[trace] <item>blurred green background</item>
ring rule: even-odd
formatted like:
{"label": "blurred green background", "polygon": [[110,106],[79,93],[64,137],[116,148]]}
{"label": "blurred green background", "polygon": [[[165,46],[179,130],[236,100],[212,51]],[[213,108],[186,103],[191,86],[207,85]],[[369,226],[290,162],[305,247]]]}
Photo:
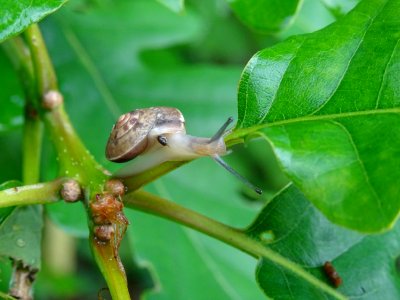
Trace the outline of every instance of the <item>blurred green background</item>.
{"label": "blurred green background", "polygon": [[[329,24],[354,5],[357,1],[331,1],[305,0],[294,19],[281,31],[268,34],[255,33],[241,23],[225,0],[186,1],[184,12],[175,13],[157,1],[107,0],[71,0],[67,5],[40,23],[57,73],[61,90],[64,94],[66,108],[78,133],[95,158],[108,169],[115,170],[118,166],[107,161],[104,156],[104,147],[113,124],[120,114],[140,107],[159,106],[171,106],[179,108],[184,113],[188,134],[210,137],[229,116],[236,116],[237,87],[242,70],[253,54],[292,35],[315,31]],[[230,247],[185,227],[135,211],[126,211],[131,224],[121,249],[121,256],[127,271],[130,288],[135,300],[145,291],[148,299],[265,299],[254,278],[256,260]],[[203,158],[186,165],[146,187],[151,191],[232,226],[244,227],[251,223],[262,206],[287,183],[265,141],[261,140],[235,147],[226,159],[232,166],[264,190],[264,196],[258,197],[209,159]],[[36,299],[98,299],[98,293],[105,284],[90,254],[87,239],[86,215],[81,204],[59,203],[46,207],[47,223],[43,245],[44,262],[35,287]],[[4,54],[0,52],[0,73],[2,85],[0,92],[0,144],[2,148],[0,181],[21,178],[21,135],[23,96],[17,77]],[[49,140],[45,138],[43,153],[42,180],[51,180],[57,176],[56,156]],[[11,264],[3,257],[0,262],[0,291],[7,291]],[[108,292],[104,290],[100,292],[104,299],[110,299]]]}

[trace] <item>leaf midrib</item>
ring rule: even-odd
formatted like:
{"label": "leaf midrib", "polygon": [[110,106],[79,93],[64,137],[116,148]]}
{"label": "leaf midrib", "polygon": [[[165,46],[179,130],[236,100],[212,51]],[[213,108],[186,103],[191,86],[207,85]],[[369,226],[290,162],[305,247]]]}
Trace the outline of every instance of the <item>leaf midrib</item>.
{"label": "leaf midrib", "polygon": [[400,114],[400,108],[394,107],[395,108],[381,109],[377,109],[360,111],[356,111],[340,113],[321,115],[310,115],[289,119],[282,120],[274,122],[266,123],[245,128],[240,128],[236,130],[228,136],[227,140],[237,139],[264,128],[271,127],[293,124],[294,123],[310,122],[312,121],[329,120],[343,118],[363,116],[367,115],[382,114]]}

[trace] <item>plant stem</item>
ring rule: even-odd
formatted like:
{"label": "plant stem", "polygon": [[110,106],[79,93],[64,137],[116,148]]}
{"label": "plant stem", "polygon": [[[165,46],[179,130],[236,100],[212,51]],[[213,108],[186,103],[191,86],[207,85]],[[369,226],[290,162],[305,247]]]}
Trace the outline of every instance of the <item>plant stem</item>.
{"label": "plant stem", "polygon": [[[30,53],[21,38],[16,38],[14,42],[9,44],[17,54],[18,59],[13,62],[17,67],[25,92],[25,120],[23,134],[23,156],[22,177],[25,187],[11,189],[10,197],[4,197],[7,200],[13,199],[12,203],[15,205],[22,205],[21,200],[25,200],[30,204],[34,201],[36,202],[42,200],[43,194],[38,195],[37,189],[31,193],[33,185],[39,181],[43,130],[43,125],[38,115],[38,111],[34,108],[37,98],[34,82],[34,76]],[[31,299],[34,280],[37,270],[29,265],[25,265],[22,261],[14,260],[12,276],[10,283],[10,294],[18,298]],[[41,187],[41,190],[45,190],[48,193],[50,189],[54,188],[54,184],[48,184]],[[42,217],[42,209],[37,209],[36,213],[38,217]],[[37,236],[35,243],[40,246],[41,236]],[[4,205],[4,200],[0,202]],[[27,184],[33,184],[28,187]]]}
{"label": "plant stem", "polygon": [[103,190],[104,181],[109,177],[105,174],[105,170],[102,168],[88,151],[79,138],[70,122],[70,121],[62,106],[62,105],[49,112],[44,113],[43,117],[46,127],[50,132],[52,139],[57,151],[60,168],[59,172],[60,176],[65,176],[72,177],[86,187],[89,187],[91,192],[95,193]]}
{"label": "plant stem", "polygon": [[24,184],[33,184],[39,182],[40,169],[41,151],[42,147],[43,127],[42,123],[37,116],[31,116],[28,111],[26,115],[25,120],[23,136],[23,172],[22,176]]}
{"label": "plant stem", "polygon": [[168,161],[151,169],[128,178],[122,179],[123,182],[129,191],[134,191],[164,175],[181,166],[184,164],[188,163],[188,161]]}
{"label": "plant stem", "polygon": [[[88,152],[76,133],[64,109],[62,101],[60,103],[46,110],[42,109],[43,103],[41,102],[37,107],[40,111],[44,122],[51,135],[54,144],[58,153],[60,164],[60,176],[65,176],[72,177],[81,183],[86,186],[92,184],[91,189],[101,190],[106,176],[103,169]],[[25,33],[25,38],[32,55],[33,68],[39,96],[42,101],[47,93],[51,91],[59,93],[58,89],[57,80],[54,69],[38,25],[34,24],[29,27]]]}
{"label": "plant stem", "polygon": [[57,81],[53,66],[47,51],[43,37],[37,24],[32,24],[34,25],[29,26],[25,32],[25,35],[27,43],[31,52],[34,68],[34,72],[37,83],[38,93],[41,97],[47,92],[51,90],[58,90]]}
{"label": "plant stem", "polygon": [[293,262],[285,258],[279,254],[266,247],[258,241],[248,236],[241,230],[230,227],[184,207],[142,190],[139,190],[135,192],[127,194],[124,198],[124,202],[126,206],[144,211],[177,222],[213,237],[243,251],[256,258],[265,258],[283,267],[322,291],[332,296],[337,299],[346,299],[344,296],[323,282],[319,280]]}
{"label": "plant stem", "polygon": [[111,295],[113,300],[125,300],[130,299],[130,297],[127,285],[127,279],[125,273],[124,268],[119,258],[115,253],[116,250],[112,247],[110,242],[100,242],[95,239],[92,234],[90,239],[92,251],[99,268],[107,282]]}
{"label": "plant stem", "polygon": [[11,296],[0,291],[0,299],[5,300],[18,300],[18,299]]}
{"label": "plant stem", "polygon": [[[80,140],[73,127],[64,109],[62,101],[62,95],[58,90],[55,72],[38,25],[31,25],[25,33],[25,37],[31,51],[35,77],[37,78],[37,88],[41,101],[41,115],[46,127],[50,133],[54,144],[56,148],[60,165],[60,175],[65,176],[72,177],[80,183],[85,192],[86,204],[90,201],[95,201],[97,194],[101,194],[104,189],[104,183],[109,177],[105,170],[100,166]],[[113,299],[130,299],[124,270],[118,255],[118,249],[115,249],[111,243],[101,243],[93,236],[93,223],[91,211],[92,210],[88,209],[88,221],[91,233],[89,239],[92,251],[95,259],[106,280]],[[56,99],[55,106],[53,102],[48,102],[49,99]],[[48,98],[49,95],[55,95],[55,98]]]}
{"label": "plant stem", "polygon": [[46,204],[53,203],[60,200],[59,191],[64,180],[65,179],[59,179],[44,183],[40,183],[16,187],[0,191],[0,208],[12,206],[24,205],[41,204]]}

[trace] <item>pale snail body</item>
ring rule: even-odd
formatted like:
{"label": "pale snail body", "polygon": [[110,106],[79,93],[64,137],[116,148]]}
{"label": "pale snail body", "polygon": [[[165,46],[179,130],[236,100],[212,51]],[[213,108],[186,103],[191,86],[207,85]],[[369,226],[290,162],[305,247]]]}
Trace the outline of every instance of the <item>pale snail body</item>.
{"label": "pale snail body", "polygon": [[[132,160],[129,165],[116,172],[115,176],[125,177],[137,174],[166,161],[182,161],[194,159],[203,156],[223,155],[226,154],[226,147],[222,136],[212,141],[208,138],[195,137],[186,134],[185,123],[182,113],[177,108],[161,107],[153,107],[145,109],[138,109],[121,116],[113,128],[106,149],[106,156],[109,160],[117,162],[124,162]],[[157,138],[161,136],[167,140],[167,145],[162,145]]]}
{"label": "pale snail body", "polygon": [[262,191],[256,188],[250,183],[226,164],[219,156],[226,154],[226,146],[224,140],[226,133],[226,128],[234,120],[230,117],[212,138],[206,138],[191,136],[186,134],[184,117],[178,109],[167,107],[151,107],[144,109],[138,109],[121,116],[113,127],[106,148],[106,158],[115,162],[130,162],[125,166],[113,174],[117,177],[128,177],[145,171],[155,166],[167,161],[184,161],[193,159],[204,156],[210,156],[225,168],[259,193]]}

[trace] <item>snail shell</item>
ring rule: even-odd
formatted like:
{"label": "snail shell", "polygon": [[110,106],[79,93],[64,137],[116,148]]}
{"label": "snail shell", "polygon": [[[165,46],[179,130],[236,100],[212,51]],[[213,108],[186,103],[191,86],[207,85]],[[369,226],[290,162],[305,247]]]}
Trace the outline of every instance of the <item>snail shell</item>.
{"label": "snail shell", "polygon": [[121,116],[113,127],[106,148],[106,158],[115,162],[126,162],[136,158],[136,159],[123,168],[117,171],[114,175],[121,177],[127,177],[144,171],[152,167],[167,161],[175,161],[190,160],[202,156],[222,155],[226,153],[226,147],[223,138],[223,130],[216,137],[210,138],[195,137],[186,134],[184,118],[181,112],[177,108],[163,107],[152,107],[144,109],[138,109]]}
{"label": "snail shell", "polygon": [[178,109],[167,107],[152,107],[144,109],[138,109],[121,116],[113,127],[106,148],[106,158],[115,162],[121,162],[132,161],[127,165],[113,174],[118,177],[127,177],[140,173],[166,161],[178,161],[189,160],[204,156],[209,156],[231,173],[247,185],[261,195],[261,190],[252,184],[223,161],[219,156],[226,154],[226,146],[224,140],[227,127],[233,122],[233,118],[229,118],[216,133],[213,137],[209,138],[197,137],[186,134],[184,117]]}
{"label": "snail shell", "polygon": [[184,118],[181,112],[177,108],[163,107],[151,107],[144,109],[138,109],[120,116],[116,124],[114,125],[106,147],[106,156],[108,160],[116,162],[126,162],[147,151],[155,144],[155,139],[159,134],[176,133],[186,133],[185,129]]}

